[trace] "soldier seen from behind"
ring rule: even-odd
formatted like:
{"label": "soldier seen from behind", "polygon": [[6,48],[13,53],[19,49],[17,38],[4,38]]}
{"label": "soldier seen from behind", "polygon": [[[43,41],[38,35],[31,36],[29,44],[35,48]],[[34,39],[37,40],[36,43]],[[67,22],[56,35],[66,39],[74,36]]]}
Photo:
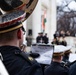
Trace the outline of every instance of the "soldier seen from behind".
{"label": "soldier seen from behind", "polygon": [[[29,17],[31,13],[34,9],[38,1],[39,0],[25,0],[25,1],[23,0],[0,0],[0,5],[1,11],[3,11],[7,12],[5,14],[2,12],[2,15],[0,17],[0,53],[1,53],[3,58],[3,62],[9,74],[10,75],[43,75],[41,66],[32,58],[28,56],[28,55],[21,51],[20,46],[21,45],[23,44],[23,34],[24,34],[22,22],[28,17]],[[12,5],[11,3],[12,3],[14,4]],[[29,14],[29,15],[27,14],[28,12]],[[14,1],[14,3],[13,2]]]}
{"label": "soldier seen from behind", "polygon": [[64,53],[65,47],[60,45],[59,46],[55,46],[54,51],[54,52],[51,64],[50,63],[50,67],[49,65],[45,70],[44,75],[68,75],[68,73],[69,69],[61,64]]}

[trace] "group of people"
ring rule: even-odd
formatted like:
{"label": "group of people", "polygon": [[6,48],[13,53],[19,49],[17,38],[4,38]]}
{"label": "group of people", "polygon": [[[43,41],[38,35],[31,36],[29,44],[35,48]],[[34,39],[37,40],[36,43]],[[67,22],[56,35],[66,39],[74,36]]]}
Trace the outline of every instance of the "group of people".
{"label": "group of people", "polygon": [[52,42],[51,41],[52,44],[61,45],[67,46],[67,43],[65,39],[65,34],[63,30],[60,32],[60,33],[56,31],[54,35],[54,38]]}
{"label": "group of people", "polygon": [[44,34],[44,36],[42,32],[37,34],[39,35],[36,37],[36,43],[43,43],[48,44],[49,42],[49,38],[47,37],[47,33]]}
{"label": "group of people", "polygon": [[[74,65],[70,67],[70,71],[68,72],[68,67],[67,69],[64,65],[60,65],[62,64],[60,63],[62,59],[63,54],[64,53],[60,51],[58,52],[58,50],[62,49],[61,50],[63,49],[59,48],[57,51],[57,52],[54,52],[53,57],[52,63],[48,66],[50,67],[46,67],[44,71],[44,73],[40,64],[41,63],[39,63],[34,59],[20,49],[20,47],[23,43],[23,37],[24,31],[23,26],[22,24],[23,20],[27,19],[31,13],[34,9],[38,1],[39,0],[24,0],[26,1],[20,0],[0,0],[0,6],[1,10],[0,13],[1,11],[0,18],[1,22],[0,23],[0,52],[2,55],[3,59],[2,61],[6,68],[9,74],[10,75],[44,75],[42,74],[47,75],[68,75],[69,72],[71,73],[69,75],[75,75],[76,73],[74,73],[75,71],[76,65],[75,67],[76,62]],[[15,14],[15,15],[12,13],[16,12],[17,10],[19,13],[20,14],[16,13]],[[3,15],[5,14],[1,12],[4,11],[6,12],[5,15]],[[38,40],[37,39],[37,44],[38,42],[39,41],[40,43],[40,40]],[[26,16],[25,13],[25,11],[26,12]],[[18,16],[15,16],[16,14]],[[44,42],[43,39],[42,42]],[[26,9],[26,11],[25,10],[23,9]],[[47,41],[46,43],[48,43]],[[6,20],[8,21],[5,21]]]}
{"label": "group of people", "polygon": [[76,61],[72,62],[69,60],[70,54],[72,53],[71,48],[71,46],[55,45],[54,47],[54,51],[52,61],[50,65],[51,66],[46,67],[45,72],[44,70],[44,75],[75,75],[76,74],[75,70],[76,72]]}

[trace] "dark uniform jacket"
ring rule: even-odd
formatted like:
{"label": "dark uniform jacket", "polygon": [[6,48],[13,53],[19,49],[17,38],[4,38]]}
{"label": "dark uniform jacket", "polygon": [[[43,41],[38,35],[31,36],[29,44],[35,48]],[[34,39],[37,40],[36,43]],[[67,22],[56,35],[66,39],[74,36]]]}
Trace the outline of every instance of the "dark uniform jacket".
{"label": "dark uniform jacket", "polygon": [[[12,46],[2,46],[1,48],[0,46],[0,51],[3,57],[3,62],[9,74],[10,75],[43,75],[41,67],[38,63],[31,58],[26,56],[24,52],[23,54],[20,49],[16,47]],[[29,59],[30,59],[30,60],[29,61]]]}
{"label": "dark uniform jacket", "polygon": [[76,60],[70,67],[69,71],[69,75],[76,75]]}
{"label": "dark uniform jacket", "polygon": [[50,66],[45,69],[44,75],[68,75],[68,68],[65,67],[60,64],[61,63],[56,62],[52,62]]}
{"label": "dark uniform jacket", "polygon": [[43,42],[46,44],[50,43],[49,42],[49,40],[47,36],[44,36],[43,38]]}
{"label": "dark uniform jacket", "polygon": [[42,36],[37,36],[36,41],[36,43],[44,43],[44,37]]}
{"label": "dark uniform jacket", "polygon": [[37,36],[36,41],[36,43],[40,43],[40,36]]}
{"label": "dark uniform jacket", "polygon": [[64,61],[66,66],[69,67],[71,63],[69,60],[69,54],[65,54],[63,57],[62,61]]}

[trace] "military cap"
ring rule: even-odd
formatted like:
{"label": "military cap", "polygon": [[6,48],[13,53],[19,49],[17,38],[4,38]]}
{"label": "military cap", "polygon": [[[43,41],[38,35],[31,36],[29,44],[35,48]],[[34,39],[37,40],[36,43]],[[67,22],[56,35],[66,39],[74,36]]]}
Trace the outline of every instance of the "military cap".
{"label": "military cap", "polygon": [[0,0],[0,33],[3,33],[11,31],[21,27],[22,26],[22,22],[23,22],[30,16],[37,4],[38,0]]}
{"label": "military cap", "polygon": [[71,48],[73,47],[71,46],[64,46],[66,47],[65,54],[70,53],[72,53]]}
{"label": "military cap", "polygon": [[60,56],[64,55],[64,51],[66,50],[66,47],[62,45],[55,45],[54,47],[54,51],[53,56]]}

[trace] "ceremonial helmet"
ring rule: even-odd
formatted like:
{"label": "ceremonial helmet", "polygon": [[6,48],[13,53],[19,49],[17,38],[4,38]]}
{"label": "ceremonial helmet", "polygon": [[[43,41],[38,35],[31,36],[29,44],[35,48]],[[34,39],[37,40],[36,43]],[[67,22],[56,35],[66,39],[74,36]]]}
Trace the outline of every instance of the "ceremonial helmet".
{"label": "ceremonial helmet", "polygon": [[0,34],[3,33],[5,33],[16,29],[21,27],[23,25],[21,23],[25,21],[31,14],[35,8],[38,2],[38,0],[0,0]]}

